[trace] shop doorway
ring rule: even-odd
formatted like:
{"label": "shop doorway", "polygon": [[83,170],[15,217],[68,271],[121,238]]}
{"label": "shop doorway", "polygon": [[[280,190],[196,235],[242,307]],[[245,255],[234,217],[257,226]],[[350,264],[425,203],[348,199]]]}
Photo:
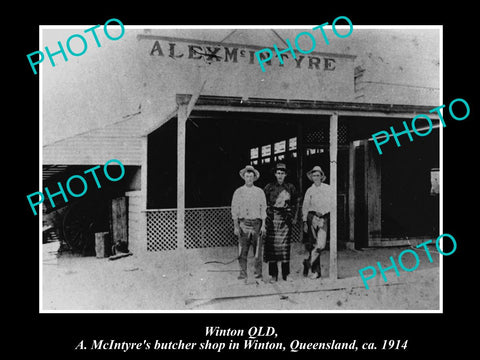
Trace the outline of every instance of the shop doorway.
{"label": "shop doorway", "polygon": [[[305,173],[316,165],[320,165],[327,176],[326,183],[330,185],[329,115],[307,114],[203,111],[193,111],[186,122],[185,181],[185,248],[219,246],[231,246],[236,244],[232,229],[230,208],[233,191],[244,183],[239,174],[239,170],[249,163],[260,171],[261,175],[255,185],[263,189],[266,184],[275,180],[272,170],[276,163],[284,162],[289,170],[287,180],[297,188],[300,208],[306,190],[311,184]],[[147,218],[148,240],[152,249],[176,249],[175,243],[162,244],[175,235],[176,207],[176,117],[149,135],[148,142],[149,159],[148,164]],[[348,237],[347,211],[348,149],[344,135],[339,146],[337,162],[337,231],[338,247],[343,249]],[[299,243],[302,239],[302,225],[300,220],[293,230],[292,241]]]}
{"label": "shop doorway", "polygon": [[356,140],[350,143],[350,157],[353,161],[350,167],[350,193],[352,197],[350,204],[350,219],[353,223],[353,231],[350,229],[350,237],[357,249],[372,246],[391,246],[406,245],[424,239],[438,236],[439,222],[439,203],[438,184],[439,162],[439,137],[438,130],[434,130],[430,136],[397,148],[390,149],[379,155],[374,143],[368,139]]}

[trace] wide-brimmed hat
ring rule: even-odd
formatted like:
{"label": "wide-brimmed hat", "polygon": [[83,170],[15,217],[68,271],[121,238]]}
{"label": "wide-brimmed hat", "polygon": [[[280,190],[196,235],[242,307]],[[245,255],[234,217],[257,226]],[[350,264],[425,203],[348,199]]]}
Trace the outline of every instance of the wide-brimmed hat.
{"label": "wide-brimmed hat", "polygon": [[254,168],[253,166],[249,165],[248,165],[244,167],[246,168],[241,169],[239,173],[241,178],[244,179],[244,176],[247,171],[252,171],[254,174],[254,181],[259,180],[257,179],[261,176],[260,175],[259,171]]}
{"label": "wide-brimmed hat", "polygon": [[326,178],[326,177],[323,171],[320,166],[314,166],[311,170],[307,172],[307,176],[310,181],[313,181],[312,176],[313,173],[316,172],[320,172],[321,176],[322,176],[321,181],[323,182]]}
{"label": "wide-brimmed hat", "polygon": [[288,172],[286,165],[287,164],[281,163],[277,163],[273,168],[273,172],[274,174],[277,170],[281,170],[285,172],[285,173],[289,173]]}

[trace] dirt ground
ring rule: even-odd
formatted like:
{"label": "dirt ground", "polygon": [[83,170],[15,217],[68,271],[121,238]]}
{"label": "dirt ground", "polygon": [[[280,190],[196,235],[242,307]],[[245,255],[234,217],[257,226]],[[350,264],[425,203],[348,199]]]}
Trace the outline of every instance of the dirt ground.
{"label": "dirt ground", "polygon": [[[420,259],[418,268],[408,273],[399,267],[400,274],[398,278],[393,269],[386,273],[388,281],[383,280],[377,267],[377,276],[368,282],[370,289],[366,289],[357,271],[369,265],[374,267],[377,261],[386,267],[390,265],[389,256],[397,260],[400,253],[408,247],[373,248],[360,251],[342,250],[338,252],[338,280],[333,281],[328,278],[329,252],[325,250],[322,255],[322,279],[313,280],[302,276],[302,261],[305,255],[301,244],[292,244],[291,259],[291,274],[288,281],[281,280],[273,284],[268,282],[267,265],[263,267],[264,280],[253,279],[252,253],[249,254],[249,277],[247,285],[238,279],[237,247],[228,247],[138,254],[112,261],[104,258],[57,255],[58,242],[43,244],[41,310],[48,311],[195,311],[343,311],[395,311],[399,310],[418,311],[434,311],[440,309],[439,278],[439,266],[440,258],[435,246],[429,248],[434,262],[429,262],[424,249],[415,249]],[[402,258],[405,267],[412,268],[416,260],[410,253]]]}

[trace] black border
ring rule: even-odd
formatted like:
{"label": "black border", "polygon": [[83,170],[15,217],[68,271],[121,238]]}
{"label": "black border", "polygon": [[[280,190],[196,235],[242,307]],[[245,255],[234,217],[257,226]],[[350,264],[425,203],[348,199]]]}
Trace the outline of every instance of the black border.
{"label": "black border", "polygon": [[[245,3],[195,4],[181,3],[178,9],[166,4],[115,4],[101,10],[96,4],[71,7],[64,4],[51,7],[22,18],[21,41],[12,35],[15,50],[10,52],[16,74],[23,75],[12,91],[24,106],[11,118],[17,134],[21,134],[20,148],[16,153],[12,171],[22,174],[21,186],[14,200],[21,218],[21,244],[13,245],[21,251],[12,255],[20,265],[21,271],[14,271],[14,286],[10,288],[15,300],[15,308],[11,344],[18,349],[30,348],[42,354],[78,356],[93,356],[91,352],[73,351],[79,341],[102,338],[133,341],[163,339],[204,340],[205,325],[247,329],[252,326],[274,326],[281,339],[285,341],[296,338],[306,341],[322,339],[379,341],[383,339],[409,339],[408,352],[368,353],[369,357],[398,355],[407,356],[422,354],[433,356],[462,353],[474,347],[473,338],[476,326],[469,330],[469,324],[476,309],[474,257],[477,253],[478,243],[473,233],[474,216],[476,212],[475,191],[475,153],[476,106],[472,83],[474,72],[478,77],[474,21],[468,21],[468,13],[475,13],[473,6],[460,3],[442,5],[438,4],[423,9],[404,2],[396,4],[383,4],[379,8],[362,3],[357,10],[344,3],[331,5],[332,10],[319,3],[289,4],[290,9],[279,3],[249,5]],[[348,16],[354,25],[400,25],[407,24],[444,25],[444,103],[448,105],[454,98],[463,98],[470,104],[471,112],[467,120],[460,122],[447,118],[447,126],[444,130],[444,232],[455,236],[458,246],[457,250],[451,257],[444,257],[444,314],[162,314],[38,314],[38,218],[33,218],[25,198],[38,184],[38,78],[32,74],[25,55],[38,49],[38,25],[53,25],[101,24],[111,18],[119,18],[125,25],[160,24],[320,24],[342,15]],[[332,353],[303,353],[315,356],[345,356],[346,352]],[[160,359],[168,353],[148,353]],[[247,355],[271,356],[263,351]],[[108,354],[103,351],[100,355],[124,356],[116,352]],[[128,356],[145,355],[135,351]]]}

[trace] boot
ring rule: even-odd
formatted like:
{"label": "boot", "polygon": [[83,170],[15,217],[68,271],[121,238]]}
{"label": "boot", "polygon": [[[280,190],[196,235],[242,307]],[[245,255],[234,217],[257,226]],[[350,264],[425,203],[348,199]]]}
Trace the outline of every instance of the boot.
{"label": "boot", "polygon": [[272,282],[276,282],[278,279],[278,267],[276,262],[271,262],[273,261],[269,262],[268,261],[269,274],[271,277],[270,281]]}
{"label": "boot", "polygon": [[247,277],[247,276],[246,272],[241,270],[240,273],[240,274],[237,279],[240,280],[246,279]]}
{"label": "boot", "polygon": [[239,261],[240,269],[240,273],[238,277],[239,280],[242,280],[247,278],[247,263],[246,259],[242,258],[239,258],[238,261]]}
{"label": "boot", "polygon": [[309,259],[304,259],[303,262],[303,276],[306,277],[308,276],[309,269],[310,267],[310,263]]}
{"label": "boot", "polygon": [[320,257],[320,253],[319,255],[312,264],[312,278],[320,278],[321,276],[321,270]]}
{"label": "boot", "polygon": [[290,269],[289,262],[283,262],[281,263],[282,277],[284,281],[286,281],[288,276],[290,272]]}

